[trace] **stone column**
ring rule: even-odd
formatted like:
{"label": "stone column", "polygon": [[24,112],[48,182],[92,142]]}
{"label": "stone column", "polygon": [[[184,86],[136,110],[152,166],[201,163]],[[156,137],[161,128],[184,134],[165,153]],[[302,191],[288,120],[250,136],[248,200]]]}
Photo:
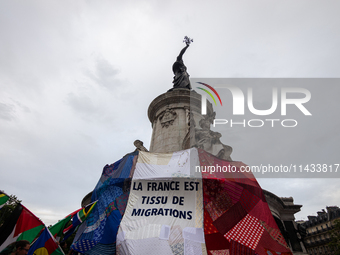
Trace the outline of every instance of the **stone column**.
{"label": "stone column", "polygon": [[[150,146],[150,152],[157,153],[168,153],[190,148],[190,118],[193,118],[197,124],[203,117],[201,114],[201,95],[193,91],[186,89],[174,89],[159,96],[152,101],[148,109],[148,116],[153,128],[152,136]],[[208,103],[208,110],[213,112],[212,106]]]}

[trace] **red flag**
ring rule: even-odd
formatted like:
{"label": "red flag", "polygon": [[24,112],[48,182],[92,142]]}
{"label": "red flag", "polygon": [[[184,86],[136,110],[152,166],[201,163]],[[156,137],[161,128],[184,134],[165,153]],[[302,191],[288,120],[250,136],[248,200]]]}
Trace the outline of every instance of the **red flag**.
{"label": "red flag", "polygon": [[0,252],[4,249],[10,244],[16,241],[22,240],[26,240],[32,242],[37,236],[44,227],[43,222],[39,219],[31,212],[27,208],[20,204],[19,204],[12,213],[10,217],[0,228]]}

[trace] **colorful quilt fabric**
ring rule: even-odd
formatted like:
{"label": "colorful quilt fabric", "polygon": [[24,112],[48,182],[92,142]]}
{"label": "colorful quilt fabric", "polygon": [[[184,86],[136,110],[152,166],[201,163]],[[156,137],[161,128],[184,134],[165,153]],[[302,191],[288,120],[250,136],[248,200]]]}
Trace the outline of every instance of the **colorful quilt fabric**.
{"label": "colorful quilt fabric", "polygon": [[167,154],[143,152],[129,154],[111,165],[105,166],[101,176],[93,192],[92,201],[98,201],[92,212],[81,226],[71,248],[83,254],[118,254],[123,255],[150,254],[203,255],[238,254],[243,255],[292,254],[289,249],[271,213],[262,190],[252,174],[240,172],[243,162],[226,161],[219,159],[201,149],[194,148]]}
{"label": "colorful quilt fabric", "polygon": [[138,153],[132,153],[110,165],[106,165],[103,170],[102,174],[92,194],[92,201],[97,201],[96,205],[86,219],[80,229],[81,234],[78,233],[71,247],[74,250],[83,254],[115,254],[116,238],[119,225],[126,206],[128,194],[131,183],[130,174],[134,167],[134,159]]}
{"label": "colorful quilt fabric", "polygon": [[208,254],[218,254],[218,252],[223,252],[223,254],[257,254],[262,255],[266,254],[269,249],[274,250],[279,254],[292,254],[278,228],[267,204],[262,190],[255,178],[251,175],[242,173],[239,168],[244,164],[240,162],[230,162],[219,159],[208,153],[203,150],[199,149],[199,154],[200,166],[215,166],[215,169],[236,169],[235,173],[231,171],[210,172],[206,171],[202,172],[203,186],[204,211],[205,241]]}

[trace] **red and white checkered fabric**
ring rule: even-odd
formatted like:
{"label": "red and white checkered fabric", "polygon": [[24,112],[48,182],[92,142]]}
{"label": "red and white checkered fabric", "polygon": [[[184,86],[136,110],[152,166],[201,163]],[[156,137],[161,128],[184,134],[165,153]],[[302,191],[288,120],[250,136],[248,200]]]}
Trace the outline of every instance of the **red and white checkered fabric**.
{"label": "red and white checkered fabric", "polygon": [[265,230],[261,224],[260,224],[258,219],[248,214],[242,219],[242,220],[229,231],[224,235],[228,241],[233,240],[237,242],[254,250],[259,242],[263,233]]}

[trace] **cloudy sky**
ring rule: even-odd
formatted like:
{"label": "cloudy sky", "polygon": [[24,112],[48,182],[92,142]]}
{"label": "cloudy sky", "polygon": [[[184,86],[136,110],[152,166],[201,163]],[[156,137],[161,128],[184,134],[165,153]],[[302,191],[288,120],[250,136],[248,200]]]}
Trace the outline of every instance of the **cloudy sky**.
{"label": "cloudy sky", "polygon": [[[182,41],[185,34],[195,39],[183,58],[191,77],[262,78],[320,78],[339,77],[340,37],[338,32],[340,3],[336,1],[289,0],[285,1],[138,1],[5,1],[0,4],[0,189],[9,194],[15,194],[25,205],[48,225],[55,223],[69,213],[79,208],[82,198],[93,189],[100,176],[103,166],[114,162],[135,149],[133,142],[137,139],[144,141],[145,147],[149,148],[152,127],[147,117],[147,107],[152,100],[172,87],[172,65],[180,50],[184,45]],[[339,205],[340,190],[337,184],[339,179],[268,179],[258,178],[262,187],[280,196],[293,196],[296,204],[303,204],[302,211],[295,215],[297,219],[303,219],[330,205]],[[335,154],[339,152],[337,140],[339,136],[336,128],[325,131],[322,124],[314,122],[320,135],[313,142],[322,154]],[[230,138],[236,159],[249,164],[257,164],[259,154],[243,157],[244,145],[236,132],[235,139]],[[335,114],[340,105],[336,100],[331,106]],[[320,93],[336,95],[320,86]],[[248,132],[247,136],[250,140],[253,132]]]}

